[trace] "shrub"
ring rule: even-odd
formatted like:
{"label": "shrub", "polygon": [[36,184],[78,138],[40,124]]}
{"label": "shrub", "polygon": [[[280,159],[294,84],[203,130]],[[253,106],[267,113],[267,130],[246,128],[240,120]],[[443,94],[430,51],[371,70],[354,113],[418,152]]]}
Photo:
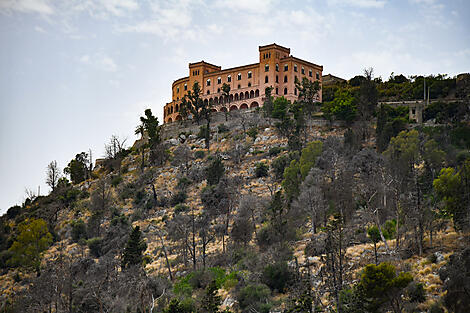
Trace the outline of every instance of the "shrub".
{"label": "shrub", "polygon": [[194,154],[194,155],[196,159],[200,159],[204,158],[205,154],[205,151],[203,150],[196,150]]}
{"label": "shrub", "polygon": [[186,212],[189,208],[189,207],[185,205],[180,203],[181,204],[177,204],[174,209],[174,213],[177,214],[181,214],[179,213]]}
{"label": "shrub", "polygon": [[200,139],[205,139],[206,137],[206,135],[208,131],[207,127],[204,125],[202,126],[200,126],[199,131],[197,135],[197,138]]}
{"label": "shrub", "polygon": [[258,129],[256,127],[252,127],[254,128],[250,128],[247,132],[247,135],[254,139],[255,139],[258,133]]}
{"label": "shrub", "polygon": [[258,179],[260,177],[264,177],[268,176],[268,169],[269,169],[267,164],[263,162],[257,162],[255,168],[255,175]]}
{"label": "shrub", "polygon": [[252,308],[259,312],[265,312],[269,312],[269,309],[266,311],[266,307],[263,307],[263,304],[266,304],[269,296],[270,296],[270,288],[263,284],[250,284],[240,290],[237,296],[238,301],[241,309],[245,311],[245,309]]}
{"label": "shrub", "polygon": [[269,286],[272,290],[276,290],[279,292],[284,292],[285,288],[290,284],[293,276],[291,272],[288,267],[287,262],[280,262],[272,264],[265,267],[262,274],[262,282]]}
{"label": "shrub", "polygon": [[176,193],[172,196],[172,197],[170,201],[170,205],[172,206],[176,206],[177,205],[185,202],[187,198],[187,195],[185,191],[180,191]]}
{"label": "shrub", "polygon": [[102,238],[100,237],[95,237],[88,240],[87,239],[87,244],[90,250],[90,252],[93,256],[98,257],[100,257],[102,254]]}
{"label": "shrub", "polygon": [[221,124],[219,125],[218,126],[218,131],[219,135],[221,133],[228,132],[229,130],[229,129],[225,124]]}
{"label": "shrub", "polygon": [[190,179],[186,177],[183,177],[179,179],[177,186],[177,188],[181,190],[185,190],[191,183],[191,181]]}
{"label": "shrub", "polygon": [[272,157],[277,155],[282,151],[285,149],[281,147],[273,147],[271,148],[270,149],[268,153],[269,156]]}
{"label": "shrub", "polygon": [[83,220],[81,219],[80,219],[76,221],[72,221],[71,225],[72,227],[71,233],[72,237],[72,239],[74,242],[78,242],[81,238],[86,239],[86,226]]}
{"label": "shrub", "polygon": [[116,176],[112,178],[111,183],[112,186],[115,187],[121,183],[123,179],[122,178],[121,176]]}
{"label": "shrub", "polygon": [[208,185],[216,185],[225,173],[225,168],[223,163],[220,157],[215,157],[209,164],[206,168],[205,171],[207,181]]}

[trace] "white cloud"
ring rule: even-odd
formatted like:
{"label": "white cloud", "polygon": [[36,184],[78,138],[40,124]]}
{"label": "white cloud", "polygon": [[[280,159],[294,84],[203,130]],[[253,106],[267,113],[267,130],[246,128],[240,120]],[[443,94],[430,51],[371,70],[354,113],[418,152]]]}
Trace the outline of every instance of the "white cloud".
{"label": "white cloud", "polygon": [[90,60],[90,56],[88,55],[83,55],[79,60],[81,63],[88,64]]}
{"label": "white cloud", "polygon": [[35,26],[34,29],[36,31],[42,33],[46,33],[46,32],[43,28],[39,26]]}
{"label": "white cloud", "polygon": [[79,62],[86,65],[90,65],[95,68],[103,71],[112,72],[116,72],[118,68],[118,67],[114,60],[110,57],[105,54],[101,53],[97,53],[91,56],[87,54],[84,55],[79,58]]}
{"label": "white cloud", "polygon": [[50,15],[55,13],[54,8],[50,4],[48,0],[0,0],[0,12],[9,13],[13,12],[32,13],[36,13],[46,15]]}
{"label": "white cloud", "polygon": [[272,5],[273,5],[274,1],[270,0],[236,0],[238,1],[230,0],[217,0],[215,3],[215,7],[222,10],[230,10],[246,12],[265,12],[269,10]]}
{"label": "white cloud", "polygon": [[117,66],[113,59],[107,56],[102,56],[98,61],[98,63],[103,70],[107,71],[114,72],[117,70]]}
{"label": "white cloud", "polygon": [[329,5],[339,5],[352,6],[362,8],[383,8],[387,2],[386,0],[328,0]]}

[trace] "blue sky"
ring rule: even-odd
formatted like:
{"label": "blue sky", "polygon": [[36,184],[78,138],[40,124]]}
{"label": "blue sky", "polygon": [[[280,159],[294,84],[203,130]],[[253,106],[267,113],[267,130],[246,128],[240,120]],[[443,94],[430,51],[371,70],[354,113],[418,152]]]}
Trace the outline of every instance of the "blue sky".
{"label": "blue sky", "polygon": [[154,1],[120,0],[55,0],[0,0],[0,213],[25,199],[25,187],[34,190],[40,185],[42,194],[50,192],[44,183],[46,166],[51,160],[57,160],[61,169],[79,152],[92,149],[95,158],[103,156],[105,144],[113,134],[126,138],[130,145],[135,140],[134,129],[144,108],[151,108],[162,121],[162,106],[171,99],[171,84],[175,79],[188,75],[187,63],[202,60],[226,67],[258,62],[258,46],[275,42],[290,48],[293,55],[324,66],[324,72],[348,78],[361,73],[364,67],[374,67],[376,76],[388,78],[391,72],[408,75],[446,73],[452,75],[470,71],[470,2],[466,0],[313,0],[309,1],[269,0],[191,0]]}

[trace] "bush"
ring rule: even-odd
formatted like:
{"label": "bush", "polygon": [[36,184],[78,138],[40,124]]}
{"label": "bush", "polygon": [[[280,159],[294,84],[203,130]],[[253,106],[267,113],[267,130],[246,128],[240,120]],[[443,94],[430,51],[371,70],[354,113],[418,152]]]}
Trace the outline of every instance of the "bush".
{"label": "bush", "polygon": [[279,153],[285,150],[284,148],[280,147],[273,147],[269,149],[268,155],[271,157],[278,155]]}
{"label": "bush", "polygon": [[200,139],[205,139],[206,137],[206,135],[208,131],[207,127],[204,125],[202,126],[200,126],[199,131],[197,135],[197,138]]}
{"label": "bush", "polygon": [[191,180],[190,179],[186,177],[181,177],[178,182],[177,187],[179,190],[185,190],[191,184]]}
{"label": "bush", "polygon": [[205,151],[203,150],[196,150],[194,154],[195,158],[197,159],[201,159],[205,157]]}
{"label": "bush", "polygon": [[87,244],[90,250],[90,253],[94,256],[98,258],[99,257],[102,255],[102,241],[103,241],[101,237],[95,237],[88,240],[87,239]]}
{"label": "bush", "polygon": [[174,209],[174,214],[179,214],[185,212],[189,209],[189,207],[185,205],[180,203],[181,204],[177,204]]}
{"label": "bush", "polygon": [[280,262],[272,264],[265,267],[262,274],[262,282],[264,283],[272,289],[282,293],[285,289],[291,282],[293,276],[291,272],[288,267],[287,262]]}
{"label": "bush", "polygon": [[260,177],[264,177],[268,176],[268,165],[267,165],[263,162],[257,162],[255,168],[255,177],[260,178]]}
{"label": "bush", "polygon": [[221,133],[228,132],[229,130],[229,129],[225,124],[221,124],[219,125],[218,126],[218,131],[219,135]]}
{"label": "bush", "polygon": [[238,301],[241,309],[245,312],[254,311],[249,309],[252,308],[259,312],[269,312],[270,307],[266,307],[267,301],[270,295],[270,289],[266,285],[262,284],[250,284],[240,290],[237,296]]}
{"label": "bush", "polygon": [[83,220],[81,219],[79,219],[79,220],[71,222],[72,229],[71,231],[72,239],[74,242],[78,242],[81,238],[86,239],[86,226]]}
{"label": "bush", "polygon": [[206,168],[205,171],[207,181],[208,185],[216,185],[225,173],[225,168],[223,163],[220,157],[215,157]]}
{"label": "bush", "polygon": [[187,195],[185,191],[180,191],[176,193],[172,196],[172,197],[170,201],[170,205],[172,206],[176,206],[177,205],[185,202],[187,198]]}
{"label": "bush", "polygon": [[247,135],[254,139],[255,139],[258,133],[258,129],[256,127],[252,127],[254,128],[250,128],[247,132]]}
{"label": "bush", "polygon": [[111,184],[114,188],[115,187],[121,183],[123,179],[122,178],[121,176],[116,176],[112,178]]}

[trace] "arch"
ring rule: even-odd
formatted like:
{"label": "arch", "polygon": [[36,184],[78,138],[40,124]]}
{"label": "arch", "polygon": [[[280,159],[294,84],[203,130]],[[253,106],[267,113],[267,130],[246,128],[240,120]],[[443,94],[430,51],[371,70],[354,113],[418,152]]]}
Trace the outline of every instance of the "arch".
{"label": "arch", "polygon": [[179,115],[177,115],[175,120],[177,121],[181,121],[182,119],[183,118]]}
{"label": "arch", "polygon": [[220,112],[227,112],[227,108],[226,107],[222,107],[220,110]]}
{"label": "arch", "polygon": [[237,94],[235,94],[234,101],[238,101],[239,99],[239,95]]}
{"label": "arch", "polygon": [[245,99],[247,99],[249,98],[249,93],[247,90],[245,93],[245,97],[244,95]]}
{"label": "arch", "polygon": [[170,118],[166,121],[169,123],[173,122],[172,121],[172,118]]}
{"label": "arch", "polygon": [[214,99],[213,101],[213,98],[209,98],[209,103],[213,103]]}
{"label": "arch", "polygon": [[233,100],[233,94],[230,94],[229,99],[230,102],[234,101]]}
{"label": "arch", "polygon": [[241,100],[245,99],[244,98],[244,96],[243,92],[241,92],[239,98]]}
{"label": "arch", "polygon": [[253,98],[255,94],[253,90],[251,90],[250,93],[250,98]]}
{"label": "arch", "polygon": [[219,99],[217,96],[214,100],[214,103],[217,104],[219,103]]}
{"label": "arch", "polygon": [[244,103],[240,105],[240,109],[247,109],[248,107],[249,106],[245,103]]}
{"label": "arch", "polygon": [[206,105],[208,105],[208,100],[206,98],[204,101],[205,106]]}
{"label": "arch", "polygon": [[176,109],[175,107],[176,112],[179,112],[179,106],[180,105],[176,104]]}
{"label": "arch", "polygon": [[255,101],[256,102],[252,102],[250,106],[250,108],[254,108],[259,107],[259,104]]}
{"label": "arch", "polygon": [[238,109],[236,105],[232,105],[231,107],[230,105],[229,111],[239,110]]}
{"label": "arch", "polygon": [[170,114],[174,113],[173,112],[173,108],[174,109],[172,105]]}
{"label": "arch", "polygon": [[222,104],[224,103],[224,99],[223,96],[220,96],[219,99],[219,103]]}
{"label": "arch", "polygon": [[214,107],[213,109],[212,107],[211,112],[217,112],[217,111]]}
{"label": "arch", "polygon": [[259,97],[259,91],[257,88],[255,92],[255,97]]}

